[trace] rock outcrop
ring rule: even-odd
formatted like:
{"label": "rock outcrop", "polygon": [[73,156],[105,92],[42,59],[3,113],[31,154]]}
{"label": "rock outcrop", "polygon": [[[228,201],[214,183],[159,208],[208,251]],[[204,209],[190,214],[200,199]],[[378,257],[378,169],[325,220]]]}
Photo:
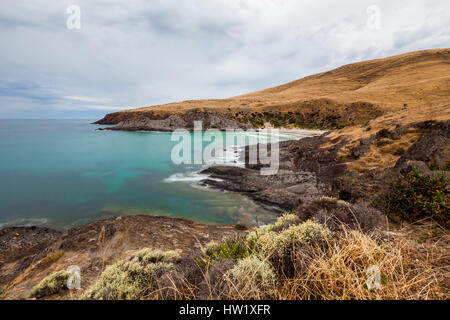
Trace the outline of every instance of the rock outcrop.
{"label": "rock outcrop", "polygon": [[33,227],[7,227],[0,230],[0,289],[4,285],[11,281],[32,264],[45,257],[49,252],[49,248],[55,243],[62,233],[58,231],[46,228],[31,226]]}
{"label": "rock outcrop", "polygon": [[[393,130],[382,129],[374,136],[364,139],[360,146],[358,157],[343,159],[338,156],[339,152],[351,142],[343,138],[331,139],[326,135],[305,138],[297,141],[286,141],[280,142],[280,160],[278,173],[271,175],[261,175],[259,169],[263,166],[258,164],[248,165],[248,146],[241,156],[246,161],[246,168],[228,167],[212,167],[201,172],[210,175],[211,179],[202,180],[203,184],[226,190],[242,193],[263,204],[275,206],[281,211],[293,211],[305,206],[312,200],[325,196],[329,196],[353,203],[369,203],[376,198],[379,193],[384,190],[388,181],[408,172],[413,167],[417,167],[423,174],[434,175],[449,172],[442,170],[449,164],[450,158],[449,150],[450,142],[450,121],[444,122],[431,121],[418,123]],[[399,140],[412,129],[421,131],[421,135],[397,161],[394,167],[376,168],[359,173],[349,169],[349,164],[358,159],[373,145],[384,139]],[[355,148],[350,148],[351,152],[355,153]]]}
{"label": "rock outcrop", "polygon": [[179,129],[183,129],[191,131],[194,130],[195,121],[201,121],[203,130],[212,129],[226,130],[227,129],[240,129],[244,130],[254,128],[253,124],[241,122],[234,118],[229,114],[208,110],[193,109],[181,114],[170,114],[156,115],[152,112],[140,113],[134,114],[130,113],[129,116],[123,118],[106,117],[96,122],[96,124],[114,124],[116,125],[107,129],[112,130],[135,131],[173,131]]}

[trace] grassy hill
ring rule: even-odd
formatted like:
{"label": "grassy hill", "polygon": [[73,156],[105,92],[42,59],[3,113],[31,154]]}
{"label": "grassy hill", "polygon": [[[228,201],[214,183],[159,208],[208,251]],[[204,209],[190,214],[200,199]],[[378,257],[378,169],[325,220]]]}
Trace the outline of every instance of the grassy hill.
{"label": "grassy hill", "polygon": [[414,108],[414,113],[405,114],[414,118],[418,113],[425,116],[434,109],[449,104],[450,82],[450,49],[435,49],[408,53],[380,59],[354,63],[329,71],[310,76],[279,86],[225,99],[203,100],[194,100],[133,109],[110,114],[99,122],[115,124],[127,119],[145,116],[151,119],[163,119],[174,114],[185,114],[193,110],[206,111],[223,114],[230,118],[257,128],[269,123],[276,127],[291,127],[337,129],[357,124],[362,124],[381,115],[391,112]]}

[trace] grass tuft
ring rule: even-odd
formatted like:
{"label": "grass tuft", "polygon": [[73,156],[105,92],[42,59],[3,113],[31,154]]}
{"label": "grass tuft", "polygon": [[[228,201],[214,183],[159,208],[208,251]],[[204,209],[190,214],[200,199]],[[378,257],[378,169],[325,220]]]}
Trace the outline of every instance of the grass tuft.
{"label": "grass tuft", "polygon": [[56,251],[58,252],[51,253],[46,256],[46,257],[41,260],[41,263],[52,263],[57,261],[63,256],[65,252],[63,251]]}
{"label": "grass tuft", "polygon": [[[439,287],[439,283],[445,283],[445,279],[438,279],[443,276],[443,271],[432,265],[430,261],[419,260],[413,241],[380,242],[374,235],[363,234],[359,231],[348,230],[340,236],[338,241],[331,243],[326,252],[317,250],[309,257],[310,263],[304,276],[284,280],[280,295],[284,299],[318,299],[322,300],[351,299],[365,300],[372,299],[443,299],[446,295],[444,289]],[[368,271],[372,265],[379,270],[380,287],[372,291],[367,285],[369,277]]]}
{"label": "grass tuft", "polygon": [[39,284],[34,287],[31,292],[30,297],[35,298],[40,298],[54,294],[58,293],[66,288],[67,288],[67,281],[71,275],[71,273],[63,270],[61,270],[50,275],[43,279]]}

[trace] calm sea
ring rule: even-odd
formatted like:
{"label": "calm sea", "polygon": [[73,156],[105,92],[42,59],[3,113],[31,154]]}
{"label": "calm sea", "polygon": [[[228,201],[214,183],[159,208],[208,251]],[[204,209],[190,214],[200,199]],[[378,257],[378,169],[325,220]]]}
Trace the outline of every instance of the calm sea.
{"label": "calm sea", "polygon": [[[172,163],[170,154],[177,142],[171,141],[171,133],[96,131],[100,126],[91,124],[86,120],[0,120],[0,228],[9,225],[43,225],[59,229],[65,229],[92,221],[120,215],[144,214],[186,218],[199,222],[214,224],[262,224],[274,219],[274,215],[247,198],[235,193],[224,192],[198,186],[197,182],[203,177],[194,173],[205,167],[204,165],[176,165]],[[292,139],[300,136],[282,136],[282,139]]]}

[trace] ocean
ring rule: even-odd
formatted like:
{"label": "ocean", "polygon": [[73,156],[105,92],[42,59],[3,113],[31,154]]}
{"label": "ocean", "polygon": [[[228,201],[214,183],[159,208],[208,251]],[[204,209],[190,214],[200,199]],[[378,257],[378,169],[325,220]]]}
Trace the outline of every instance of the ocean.
{"label": "ocean", "polygon": [[[206,224],[229,224],[244,223],[248,225],[259,225],[275,220],[275,214],[246,197],[236,193],[222,191],[200,186],[197,182],[205,177],[198,174],[200,170],[206,168],[206,164],[174,164],[171,160],[172,149],[179,142],[171,141],[171,133],[147,132],[98,131],[106,126],[93,125],[89,120],[0,120],[0,227],[15,225],[38,225],[63,230],[93,221],[123,215],[144,214],[183,218]],[[225,155],[231,165],[238,165],[236,150],[228,148]],[[281,135],[279,140],[298,139],[302,137],[293,135]],[[201,152],[197,147],[192,153]],[[246,132],[239,132],[243,135],[251,135]]]}

